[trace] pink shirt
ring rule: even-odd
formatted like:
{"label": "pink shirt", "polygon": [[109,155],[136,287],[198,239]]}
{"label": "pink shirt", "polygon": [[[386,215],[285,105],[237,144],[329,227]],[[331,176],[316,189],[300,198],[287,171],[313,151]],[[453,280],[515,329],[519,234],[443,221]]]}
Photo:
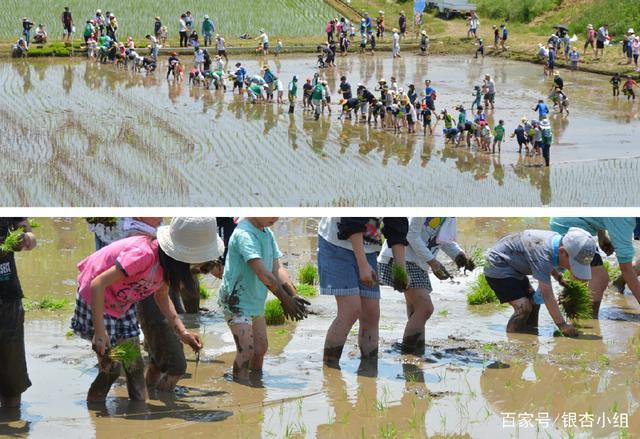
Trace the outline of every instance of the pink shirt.
{"label": "pink shirt", "polygon": [[78,279],[80,297],[91,306],[91,291],[90,284],[97,276],[115,265],[125,273],[125,278],[105,288],[105,313],[116,318],[121,316],[135,303],[153,294],[163,286],[163,270],[159,263],[158,244],[154,237],[143,236],[136,236],[119,240],[103,248],[81,261],[77,266],[80,272]]}

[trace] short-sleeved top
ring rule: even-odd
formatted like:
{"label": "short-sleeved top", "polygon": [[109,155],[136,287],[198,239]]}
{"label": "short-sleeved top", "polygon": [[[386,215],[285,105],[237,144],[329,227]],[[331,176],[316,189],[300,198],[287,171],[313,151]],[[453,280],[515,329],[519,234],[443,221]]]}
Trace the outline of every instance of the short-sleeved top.
{"label": "short-sleeved top", "polygon": [[635,222],[635,218],[611,217],[552,217],[550,220],[550,227],[553,231],[565,235],[571,227],[578,227],[596,236],[599,230],[606,230],[608,233],[615,250],[616,256],[619,263],[625,263],[632,262],[635,255],[635,250],[633,245],[633,241]]}
{"label": "short-sleeved top", "polygon": [[495,139],[498,140],[503,140],[505,132],[505,129],[503,125],[496,125],[494,129],[495,135]]}
{"label": "short-sleeved top", "polygon": [[487,264],[484,269],[485,276],[495,278],[514,278],[521,279],[530,274],[541,283],[551,284],[551,273],[554,268],[553,263],[553,238],[560,235],[552,231],[540,230],[526,230],[521,232],[511,234],[502,238],[488,251],[486,256]]}
{"label": "short-sleeved top", "polygon": [[163,279],[164,273],[159,261],[157,240],[148,236],[135,236],[117,241],[105,247],[86,258],[77,265],[80,274],[77,279],[79,287],[79,295],[87,304],[91,305],[91,282],[99,275],[115,265],[125,274],[125,278],[105,288],[104,297],[105,313],[116,318],[121,316],[134,304],[153,294],[162,287],[164,283]]}
{"label": "short-sleeved top", "polygon": [[[17,300],[22,299],[22,291],[17,272],[14,253],[11,252],[6,254],[0,253],[0,303],[4,301]],[[0,219],[0,242],[4,242],[4,240],[10,231],[14,230],[27,218],[15,217],[4,217]]]}
{"label": "short-sleeved top", "polygon": [[268,289],[249,265],[248,262],[255,259],[260,259],[268,271],[272,271],[274,260],[281,258],[282,254],[279,249],[272,231],[268,228],[260,229],[255,226],[247,219],[243,219],[238,224],[231,237],[225,263],[223,278],[219,293],[219,298],[218,302],[221,306],[235,314],[251,317],[263,315]]}

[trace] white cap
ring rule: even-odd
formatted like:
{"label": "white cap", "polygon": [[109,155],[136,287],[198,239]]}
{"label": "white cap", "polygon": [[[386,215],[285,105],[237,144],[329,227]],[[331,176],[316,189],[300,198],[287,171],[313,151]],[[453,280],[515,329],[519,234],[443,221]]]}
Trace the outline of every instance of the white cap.
{"label": "white cap", "polygon": [[172,258],[187,263],[201,263],[215,260],[222,256],[224,251],[224,242],[218,235],[217,223],[215,217],[208,218],[188,217],[177,217],[172,219],[170,225],[158,227],[157,236],[159,245],[166,254]]}
{"label": "white cap", "polygon": [[597,251],[596,243],[591,234],[580,228],[572,227],[568,231],[562,238],[561,244],[568,254],[572,273],[574,277],[583,280],[587,280],[591,279],[591,269],[590,265]]}

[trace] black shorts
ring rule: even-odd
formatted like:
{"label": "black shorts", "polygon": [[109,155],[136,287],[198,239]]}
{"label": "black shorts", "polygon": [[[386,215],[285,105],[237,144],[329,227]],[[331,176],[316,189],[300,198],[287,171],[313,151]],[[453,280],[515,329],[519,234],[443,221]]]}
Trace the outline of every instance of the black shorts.
{"label": "black shorts", "polygon": [[217,54],[220,56],[226,56],[226,50],[219,50],[218,49]]}
{"label": "black shorts", "polygon": [[603,260],[600,254],[596,252],[592,261],[591,262],[590,266],[594,267],[598,266],[602,266],[604,265]]}
{"label": "black shorts", "polygon": [[28,377],[25,353],[24,334],[24,311],[21,300],[11,300],[4,302],[0,301],[0,358],[2,358],[2,367],[0,367],[0,396],[10,398],[14,398],[20,396],[25,390],[31,386],[31,382]]}
{"label": "black shorts", "polygon": [[244,85],[244,82],[240,81],[236,81],[234,85],[236,87],[239,89],[242,89]]}
{"label": "black shorts", "polygon": [[604,41],[597,40],[596,43],[596,48],[600,49],[604,49]]}
{"label": "black shorts", "polygon": [[493,290],[500,301],[502,303],[510,302],[518,299],[532,296],[533,292],[534,292],[529,281],[528,277],[525,276],[523,279],[519,279],[511,277],[505,278],[494,278],[486,276],[486,279],[489,285]]}

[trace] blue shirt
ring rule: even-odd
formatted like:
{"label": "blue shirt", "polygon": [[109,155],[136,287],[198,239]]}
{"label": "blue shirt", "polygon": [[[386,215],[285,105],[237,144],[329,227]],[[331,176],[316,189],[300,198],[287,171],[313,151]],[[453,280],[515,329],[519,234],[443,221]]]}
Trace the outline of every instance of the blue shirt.
{"label": "blue shirt", "polygon": [[538,110],[539,116],[541,118],[549,113],[549,110],[545,103],[538,103],[536,107],[537,112]]}
{"label": "blue shirt", "polygon": [[430,86],[429,86],[425,88],[425,100],[427,103],[431,103],[433,102],[432,95],[437,91]]}
{"label": "blue shirt", "polygon": [[225,313],[250,317],[260,316],[264,315],[264,308],[268,290],[247,262],[259,258],[267,269],[272,272],[274,260],[282,256],[272,232],[269,228],[260,229],[256,227],[248,220],[244,219],[238,225],[232,234],[229,242],[222,282],[219,292],[218,304],[224,308]]}
{"label": "blue shirt", "polygon": [[614,247],[617,259],[619,263],[627,263],[632,262],[635,255],[635,250],[633,246],[633,234],[635,226],[635,218],[607,217],[552,217],[550,220],[550,228],[558,233],[566,234],[570,227],[578,227],[596,236],[599,230],[607,231]]}

